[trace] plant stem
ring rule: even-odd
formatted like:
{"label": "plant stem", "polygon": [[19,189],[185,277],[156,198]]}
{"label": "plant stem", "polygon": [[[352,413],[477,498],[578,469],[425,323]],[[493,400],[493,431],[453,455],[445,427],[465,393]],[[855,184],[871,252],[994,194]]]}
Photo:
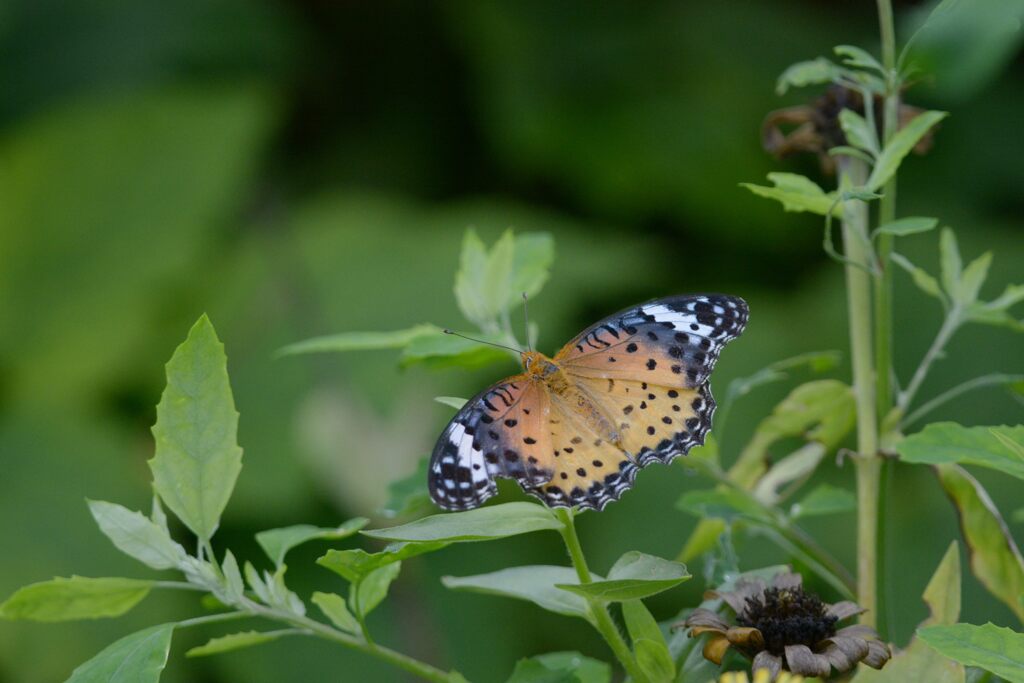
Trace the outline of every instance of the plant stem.
{"label": "plant stem", "polygon": [[245,611],[235,611],[202,616],[181,621],[176,624],[176,628],[181,628],[244,618],[251,618],[253,615]]}
{"label": "plant stem", "polygon": [[[857,471],[858,504],[857,547],[858,568],[857,575],[858,603],[868,611],[861,617],[864,623],[874,626],[877,607],[877,572],[879,483],[881,462],[878,456],[878,424],[876,408],[875,371],[872,355],[872,299],[871,277],[865,269],[870,263],[871,256],[864,238],[867,234],[867,209],[865,204],[857,199],[844,203],[842,229],[845,255],[849,262],[846,268],[849,328],[854,391],[857,410],[857,456],[854,460]],[[840,159],[841,187],[863,185],[867,176],[866,164],[857,159]]]}
{"label": "plant stem", "polygon": [[898,406],[904,412],[908,409],[934,361],[939,357],[949,340],[959,327],[962,321],[960,310],[955,304],[949,311],[932,344],[922,359],[909,384],[899,397]]}
{"label": "plant stem", "polygon": [[[639,668],[628,645],[612,619],[605,603],[589,597],[587,600],[595,627],[602,635],[632,680],[637,683],[646,682],[647,678]],[[576,532],[573,511],[563,508],[558,508],[554,510],[562,525],[561,534],[581,584],[592,584],[592,578]]]}
{"label": "plant stem", "polygon": [[904,418],[899,427],[904,428],[914,423],[936,408],[964,393],[987,386],[1003,385],[1015,382],[1024,382],[1024,375],[1010,375],[999,373],[974,378],[957,385],[928,401],[912,413]]}

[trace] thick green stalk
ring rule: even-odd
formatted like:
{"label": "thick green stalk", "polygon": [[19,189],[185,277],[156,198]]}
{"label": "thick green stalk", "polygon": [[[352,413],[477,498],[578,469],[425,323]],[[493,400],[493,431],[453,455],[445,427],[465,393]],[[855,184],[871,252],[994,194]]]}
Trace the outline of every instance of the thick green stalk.
{"label": "thick green stalk", "polygon": [[[647,678],[639,668],[628,645],[612,619],[607,607],[603,602],[593,599],[588,599],[588,603],[595,627],[602,635],[634,683],[646,683]],[[561,534],[581,584],[592,584],[592,578],[576,532],[573,512],[559,507],[555,512],[562,524]]]}
{"label": "thick green stalk", "polygon": [[[879,484],[881,460],[878,455],[878,423],[876,409],[875,371],[872,350],[872,284],[868,266],[871,262],[867,208],[863,201],[852,200],[844,203],[842,227],[844,250],[847,261],[846,272],[849,327],[854,389],[857,412],[857,455],[854,460],[857,471],[858,504],[857,555],[858,560],[857,585],[858,603],[868,610],[862,618],[863,622],[874,625],[876,612]],[[840,163],[840,187],[860,187],[867,179],[867,166],[858,159],[843,159]]]}

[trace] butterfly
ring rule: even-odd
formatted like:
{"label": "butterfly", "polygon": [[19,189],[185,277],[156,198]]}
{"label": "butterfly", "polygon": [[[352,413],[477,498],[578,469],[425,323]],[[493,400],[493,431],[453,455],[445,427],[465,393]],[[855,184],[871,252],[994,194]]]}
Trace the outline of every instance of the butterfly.
{"label": "butterfly", "polygon": [[745,300],[727,295],[707,294],[660,298],[616,313],[587,328],[551,358],[534,351],[520,352],[524,372],[496,383],[468,401],[444,429],[432,453],[428,471],[428,485],[432,501],[446,510],[468,510],[479,506],[497,493],[496,478],[514,478],[524,490],[550,506],[600,510],[631,487],[638,470],[653,462],[668,463],[704,442],[716,406],[708,379],[723,347],[743,332],[749,315]]}

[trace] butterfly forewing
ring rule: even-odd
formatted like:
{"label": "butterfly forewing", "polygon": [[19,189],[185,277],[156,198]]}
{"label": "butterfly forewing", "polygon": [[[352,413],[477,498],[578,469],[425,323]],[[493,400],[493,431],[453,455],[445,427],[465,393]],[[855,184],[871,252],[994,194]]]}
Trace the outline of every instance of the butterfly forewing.
{"label": "butterfly forewing", "polygon": [[552,450],[548,425],[550,400],[544,387],[520,375],[494,385],[469,401],[454,417],[439,438],[432,455],[428,477],[429,490],[434,501],[444,509],[459,510],[475,508],[497,493],[495,477],[515,478],[523,488],[534,487],[548,481],[552,475],[550,464]]}

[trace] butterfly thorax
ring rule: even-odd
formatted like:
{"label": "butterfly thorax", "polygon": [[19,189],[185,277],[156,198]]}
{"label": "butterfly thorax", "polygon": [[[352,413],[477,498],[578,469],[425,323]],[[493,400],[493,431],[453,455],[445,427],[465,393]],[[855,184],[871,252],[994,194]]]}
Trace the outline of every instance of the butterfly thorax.
{"label": "butterfly thorax", "polygon": [[528,351],[521,354],[522,361],[528,378],[532,381],[540,382],[553,394],[574,408],[573,413],[577,416],[589,427],[592,432],[617,445],[621,440],[621,436],[613,423],[599,408],[591,396],[577,383],[572,381],[559,364],[539,352]]}

